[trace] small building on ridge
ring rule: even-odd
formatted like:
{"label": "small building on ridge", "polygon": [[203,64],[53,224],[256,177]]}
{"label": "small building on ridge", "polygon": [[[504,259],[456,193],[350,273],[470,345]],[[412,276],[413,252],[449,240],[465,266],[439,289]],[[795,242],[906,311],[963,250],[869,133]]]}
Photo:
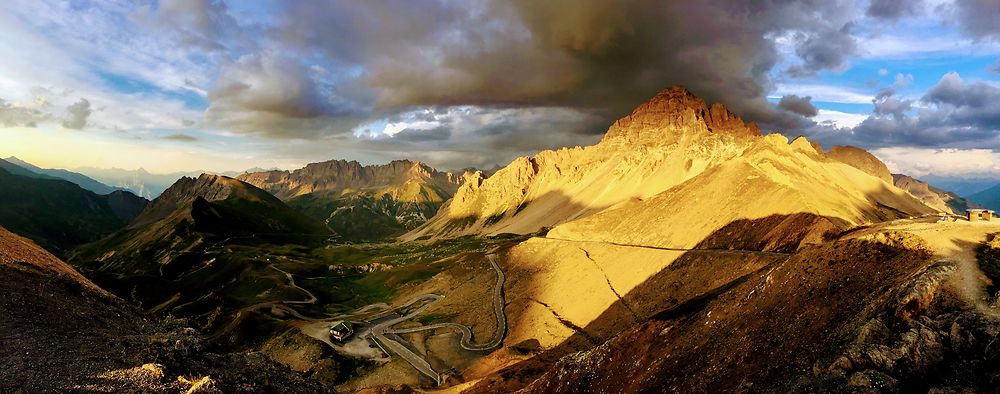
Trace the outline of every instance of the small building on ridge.
{"label": "small building on ridge", "polygon": [[991,221],[994,215],[994,211],[986,209],[967,209],[968,219],[970,222],[985,221]]}

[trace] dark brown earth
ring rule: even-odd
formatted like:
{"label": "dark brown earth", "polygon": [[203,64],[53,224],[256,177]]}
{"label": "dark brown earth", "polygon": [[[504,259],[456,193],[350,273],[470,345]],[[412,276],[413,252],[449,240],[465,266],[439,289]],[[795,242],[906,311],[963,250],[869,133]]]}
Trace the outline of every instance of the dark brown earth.
{"label": "dark brown earth", "polygon": [[64,263],[28,240],[0,228],[0,328],[0,392],[184,392],[194,388],[196,392],[322,392],[329,391],[318,382],[306,379],[258,353],[216,353],[195,329],[189,328],[184,320],[169,319],[158,321],[146,316],[120,299],[97,288]]}

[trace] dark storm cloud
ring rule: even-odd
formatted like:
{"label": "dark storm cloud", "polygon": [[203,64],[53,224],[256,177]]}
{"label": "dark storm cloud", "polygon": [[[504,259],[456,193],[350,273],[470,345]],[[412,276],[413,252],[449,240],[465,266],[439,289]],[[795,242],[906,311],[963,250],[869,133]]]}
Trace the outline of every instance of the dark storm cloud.
{"label": "dark storm cloud", "polygon": [[790,66],[785,72],[790,76],[797,78],[813,77],[817,72],[827,70],[836,70],[844,68],[847,62],[847,58],[857,53],[857,43],[854,37],[850,34],[851,23],[843,25],[840,29],[827,29],[817,32],[798,33],[794,36],[797,43],[795,50],[796,54],[802,59],[802,63]]}
{"label": "dark storm cloud", "polygon": [[895,98],[895,89],[891,88],[887,88],[879,92],[872,101],[874,106],[873,113],[880,115],[892,115],[894,119],[901,120],[905,117],[905,113],[912,108],[913,100]]}
{"label": "dark storm cloud", "polygon": [[[421,147],[426,152],[451,149],[452,154],[482,160],[502,160],[515,152],[595,141],[611,122],[668,85],[681,84],[710,103],[723,102],[736,113],[768,130],[799,130],[813,125],[811,103],[769,103],[765,96],[774,90],[772,71],[784,59],[794,64],[786,74],[804,77],[826,70],[842,70],[858,48],[850,28],[857,13],[852,0],[759,1],[753,2],[714,0],[691,2],[648,0],[577,1],[483,0],[466,2],[386,0],[369,2],[300,0],[277,3],[273,23],[265,27],[239,25],[230,18],[231,11],[218,1],[177,1],[147,14],[179,25],[185,35],[239,50],[237,59],[225,60],[208,95],[209,106],[201,125],[269,137],[349,141],[357,126],[427,107],[453,114],[452,108],[475,108],[482,124],[447,124],[435,134],[420,134],[423,130],[406,130],[395,139],[377,139],[377,143],[393,149],[404,143]],[[559,112],[560,119],[543,127],[516,123],[532,116],[512,117],[515,111]],[[782,59],[774,41],[777,36],[790,38],[795,58]],[[237,45],[247,36],[256,34],[259,48]],[[468,143],[482,143],[484,147],[468,148]],[[189,9],[191,15],[171,11]],[[490,159],[488,149],[498,149]]]}
{"label": "dark storm cloud", "polygon": [[785,110],[799,114],[806,117],[813,117],[818,114],[818,110],[811,102],[811,96],[800,97],[796,95],[785,95],[779,100],[778,107]]}
{"label": "dark storm cloud", "polygon": [[1000,1],[996,0],[955,0],[953,4],[949,6],[944,7],[952,12],[952,19],[956,21],[962,30],[967,34],[975,38],[987,38],[1000,39],[1000,5]]}
{"label": "dark storm cloud", "polygon": [[[208,95],[210,104],[205,113],[205,120],[208,125],[227,128],[233,131],[259,133],[266,136],[299,138],[303,137],[328,134],[334,129],[341,133],[348,131],[362,120],[364,111],[356,101],[357,97],[345,98],[338,95],[338,89],[319,81],[325,70],[308,67],[296,59],[269,53],[255,55],[247,55],[222,66],[219,79]],[[349,88],[354,82],[349,82],[340,88]]]}
{"label": "dark storm cloud", "polygon": [[769,35],[793,30],[802,32],[800,75],[844,66],[844,57],[855,51],[849,29],[851,3],[823,1],[785,2],[774,1],[752,2],[711,1],[689,2],[631,1],[521,1],[437,2],[318,2],[306,1],[287,3],[287,13],[269,33],[270,38],[307,56],[321,54],[344,69],[357,71],[359,81],[374,95],[377,107],[383,110],[421,106],[474,105],[492,107],[530,107],[563,106],[602,111],[607,122],[623,114],[664,87],[681,83],[711,102],[723,101],[736,112],[767,127],[800,127],[811,123],[798,114],[781,109],[765,101],[765,94],[773,88],[769,73],[780,58]]}
{"label": "dark storm cloud", "polygon": [[447,127],[437,127],[432,129],[405,129],[394,135],[390,138],[401,141],[416,142],[423,142],[446,141],[451,137],[451,130]]}
{"label": "dark storm cloud", "polygon": [[919,14],[923,6],[923,0],[871,0],[865,14],[871,17],[894,21],[906,16],[913,16]]}
{"label": "dark storm cloud", "polygon": [[956,73],[947,74],[919,100],[920,106],[916,108],[914,100],[896,99],[893,89],[886,89],[875,98],[875,113],[853,129],[839,129],[821,126],[814,127],[809,134],[826,144],[851,144],[869,148],[901,146],[1000,149],[1000,88],[983,83],[967,83]]}
{"label": "dark storm cloud", "polygon": [[602,117],[569,108],[546,107],[532,108],[487,108],[463,106],[435,108],[416,114],[404,114],[404,118],[433,122],[436,126],[430,129],[406,129],[390,137],[364,138],[355,148],[384,159],[411,158],[433,163],[441,168],[460,168],[470,166],[488,168],[498,164],[504,165],[514,158],[533,154],[542,149],[554,149],[566,146],[585,145],[597,142],[600,137],[589,130],[596,129],[606,130],[607,125]]}

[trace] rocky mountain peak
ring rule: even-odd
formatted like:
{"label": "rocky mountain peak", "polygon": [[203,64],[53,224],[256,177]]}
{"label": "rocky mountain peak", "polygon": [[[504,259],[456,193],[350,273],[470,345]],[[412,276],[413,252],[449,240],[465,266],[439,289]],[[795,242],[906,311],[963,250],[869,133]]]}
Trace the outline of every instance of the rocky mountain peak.
{"label": "rocky mountain peak", "polygon": [[148,208],[137,218],[133,225],[148,223],[165,217],[183,205],[191,203],[200,198],[210,202],[226,200],[232,197],[236,197],[254,200],[270,200],[274,198],[263,191],[254,188],[250,185],[229,177],[218,175],[203,173],[198,178],[186,177],[181,178],[150,203]]}
{"label": "rocky mountain peak", "polygon": [[603,141],[612,141],[651,144],[658,144],[675,140],[677,136],[684,134],[726,133],[737,136],[760,136],[759,128],[753,123],[744,123],[741,118],[731,112],[721,103],[715,103],[710,107],[700,98],[682,86],[673,86],[659,92],[656,96],[637,107],[631,114],[616,121],[609,129]]}

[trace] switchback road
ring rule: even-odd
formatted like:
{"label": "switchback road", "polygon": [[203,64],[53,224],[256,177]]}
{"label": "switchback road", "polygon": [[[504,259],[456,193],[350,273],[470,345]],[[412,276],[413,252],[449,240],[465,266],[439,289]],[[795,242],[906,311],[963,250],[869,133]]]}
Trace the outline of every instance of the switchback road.
{"label": "switchback road", "polygon": [[487,257],[497,274],[497,278],[493,291],[493,307],[496,320],[496,328],[490,341],[483,344],[475,344],[472,342],[473,338],[473,334],[470,328],[464,325],[453,323],[442,323],[418,327],[403,329],[390,329],[385,332],[389,333],[398,334],[411,333],[446,328],[457,329],[462,335],[462,339],[460,345],[463,349],[471,351],[483,351],[495,349],[500,346],[507,330],[507,322],[504,310],[504,297],[503,288],[505,280],[505,275],[497,263],[495,254],[489,254]]}

